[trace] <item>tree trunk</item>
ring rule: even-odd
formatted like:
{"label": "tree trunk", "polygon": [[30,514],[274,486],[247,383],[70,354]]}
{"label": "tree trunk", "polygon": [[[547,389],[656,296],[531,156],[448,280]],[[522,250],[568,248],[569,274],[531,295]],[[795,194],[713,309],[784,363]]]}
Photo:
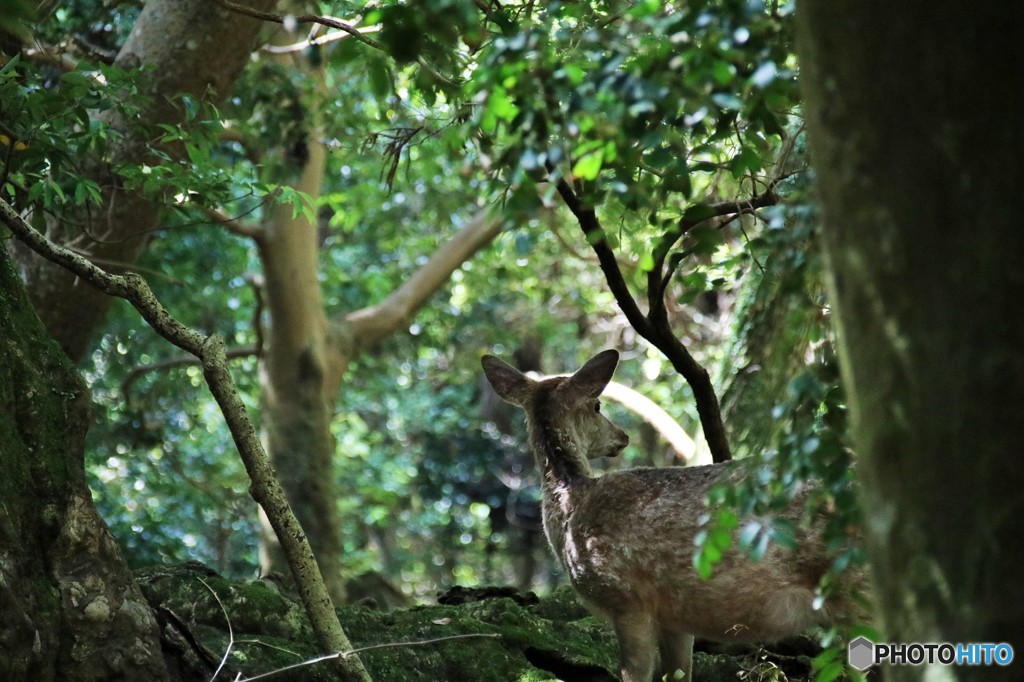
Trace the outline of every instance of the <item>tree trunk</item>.
{"label": "tree trunk", "polygon": [[89,394],[64,354],[48,336],[35,313],[4,249],[0,249],[0,469],[0,649],[0,680],[168,680],[154,615],[138,590],[117,545],[95,509],[84,475],[84,440],[90,419]]}
{"label": "tree trunk", "polygon": [[[177,96],[184,94],[220,103],[247,62],[262,23],[226,10],[210,0],[148,0],[129,37],[117,56],[116,65],[129,71],[147,66],[152,76],[152,103],[139,113],[142,124],[110,117],[104,122],[122,136],[108,158],[81,161],[84,171],[103,188],[103,207],[79,218],[90,229],[72,233],[61,224],[50,224],[47,236],[92,258],[129,266],[136,262],[160,216],[161,205],[138,192],[122,190],[112,169],[146,160],[146,144],[157,124],[178,125],[184,118]],[[47,329],[75,362],[86,354],[111,299],[65,270],[47,262],[25,250],[18,250],[18,262],[35,305]],[[273,8],[276,0],[247,0],[247,5],[264,10]]]}
{"label": "tree trunk", "polygon": [[[1019,310],[1024,297],[1024,236],[1018,212],[1024,107],[1018,93],[1022,73],[1022,5],[997,1],[886,7],[857,0],[807,0],[799,7],[801,78],[805,91],[811,147],[825,214],[825,248],[838,325],[840,358],[851,407],[866,516],[867,540],[886,639],[904,642],[1007,642],[1024,652],[1024,524],[1020,413],[1024,398],[1024,317]],[[980,667],[949,668],[949,679],[991,679],[1001,671]],[[893,668],[893,679],[919,679],[925,668]]]}
{"label": "tree trunk", "polygon": [[[302,214],[294,215],[291,205],[274,206],[269,220],[257,241],[264,272],[268,319],[268,343],[263,353],[260,376],[261,404],[266,446],[297,517],[307,535],[335,603],[342,603],[346,597],[341,571],[342,542],[334,481],[334,439],[329,428],[334,412],[333,382],[327,379],[341,370],[332,364],[342,361],[328,340],[328,325],[319,282],[317,225]],[[317,131],[310,131],[305,140],[304,166],[290,186],[316,199],[320,195],[327,153]],[[275,534],[266,519],[262,517],[261,562],[264,571],[287,570]]]}

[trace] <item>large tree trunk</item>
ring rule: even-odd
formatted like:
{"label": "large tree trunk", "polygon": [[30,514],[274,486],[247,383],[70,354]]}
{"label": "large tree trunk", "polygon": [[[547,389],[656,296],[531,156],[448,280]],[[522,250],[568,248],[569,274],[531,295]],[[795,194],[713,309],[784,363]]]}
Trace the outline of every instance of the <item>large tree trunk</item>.
{"label": "large tree trunk", "polygon": [[[1024,110],[1020,96],[1024,18],[1020,4],[996,1],[881,6],[859,0],[806,0],[799,6],[800,54],[812,148],[826,219],[825,244],[838,325],[841,363],[850,401],[866,512],[867,539],[886,638],[906,642],[1009,642],[1024,652],[1024,524],[1020,413],[1024,400],[1024,314],[1024,238],[1019,209]],[[950,668],[948,679],[989,679],[1000,671],[979,667]],[[895,679],[919,679],[924,668],[894,668]]]}
{"label": "large tree trunk", "polygon": [[[140,163],[146,159],[146,144],[158,124],[178,125],[184,118],[177,96],[183,94],[220,103],[248,60],[262,22],[227,11],[210,0],[148,0],[115,62],[127,71],[147,66],[152,76],[152,104],[139,113],[145,128],[134,121],[124,121],[112,116],[105,122],[122,136],[108,158],[81,161],[84,169],[103,189],[103,207],[78,219],[90,229],[76,232],[63,225],[50,223],[48,237],[105,263],[122,263],[128,266],[136,262],[160,216],[161,205],[137,192],[121,189],[113,170],[124,164]],[[74,361],[82,358],[88,350],[96,329],[112,300],[65,270],[41,259],[27,251],[18,251],[19,263],[33,300],[46,327]],[[277,0],[247,0],[247,5],[263,10],[272,9]]]}
{"label": "large tree trunk", "polygon": [[88,393],[65,355],[46,334],[4,249],[0,249],[0,472],[0,645],[0,680],[161,680],[168,679],[154,616],[138,590],[118,548],[95,509],[84,475],[84,440],[90,417]]}

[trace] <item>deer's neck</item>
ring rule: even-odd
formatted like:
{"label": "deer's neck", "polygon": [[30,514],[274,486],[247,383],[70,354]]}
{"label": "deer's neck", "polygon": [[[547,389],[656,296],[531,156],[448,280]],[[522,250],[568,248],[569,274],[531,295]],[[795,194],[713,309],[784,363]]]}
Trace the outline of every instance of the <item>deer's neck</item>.
{"label": "deer's neck", "polygon": [[559,486],[570,487],[580,480],[589,478],[591,471],[585,458],[579,456],[571,443],[566,443],[550,436],[543,435],[535,440],[532,447],[537,464],[543,473],[545,486]]}
{"label": "deer's neck", "polygon": [[572,487],[578,481],[590,478],[591,471],[586,454],[579,444],[575,442],[569,430],[562,425],[541,417],[531,427],[531,445],[538,467],[542,470],[546,486]]}
{"label": "deer's neck", "polygon": [[566,549],[566,539],[570,521],[581,498],[592,481],[588,460],[566,431],[551,424],[531,424],[531,445],[537,466],[542,470],[543,477],[541,502],[544,531],[549,544],[564,567],[569,570],[570,559]]}

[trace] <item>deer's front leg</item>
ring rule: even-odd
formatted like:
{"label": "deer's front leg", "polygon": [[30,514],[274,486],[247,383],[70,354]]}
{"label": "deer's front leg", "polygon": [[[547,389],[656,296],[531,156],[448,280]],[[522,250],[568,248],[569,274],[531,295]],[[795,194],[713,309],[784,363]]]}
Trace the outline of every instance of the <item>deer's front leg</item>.
{"label": "deer's front leg", "polygon": [[658,655],[658,643],[657,630],[652,616],[644,613],[627,613],[614,616],[613,623],[620,650],[620,668],[623,682],[652,682],[657,665]]}
{"label": "deer's front leg", "polygon": [[[692,653],[694,638],[691,634],[671,630],[661,629],[659,633],[659,647],[661,655],[661,674],[666,676],[669,681],[682,680],[689,682],[692,678]],[[683,677],[677,677],[677,671],[681,671]]]}

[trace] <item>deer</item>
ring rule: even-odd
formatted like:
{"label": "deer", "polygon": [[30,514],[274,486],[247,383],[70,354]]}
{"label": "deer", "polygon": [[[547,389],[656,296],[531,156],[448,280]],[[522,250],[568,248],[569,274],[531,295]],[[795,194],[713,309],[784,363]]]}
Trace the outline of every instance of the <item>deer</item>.
{"label": "deer", "polygon": [[[601,413],[600,397],[618,365],[619,352],[607,349],[593,357],[572,375],[535,380],[494,356],[482,356],[482,367],[489,382],[500,398],[525,410],[529,444],[542,477],[542,517],[545,536],[583,604],[597,616],[611,622],[619,647],[620,671],[623,682],[649,682],[659,678],[691,680],[694,637],[730,642],[769,642],[836,622],[837,610],[830,597],[824,608],[815,608],[816,587],[832,562],[820,537],[802,537],[797,551],[771,546],[759,562],[734,551],[725,553],[708,581],[699,578],[693,565],[694,541],[707,511],[706,497],[712,487],[743,473],[728,463],[684,467],[634,468],[594,476],[588,460],[618,455],[630,442],[626,433]],[[796,520],[801,511],[795,503],[789,513]]]}

